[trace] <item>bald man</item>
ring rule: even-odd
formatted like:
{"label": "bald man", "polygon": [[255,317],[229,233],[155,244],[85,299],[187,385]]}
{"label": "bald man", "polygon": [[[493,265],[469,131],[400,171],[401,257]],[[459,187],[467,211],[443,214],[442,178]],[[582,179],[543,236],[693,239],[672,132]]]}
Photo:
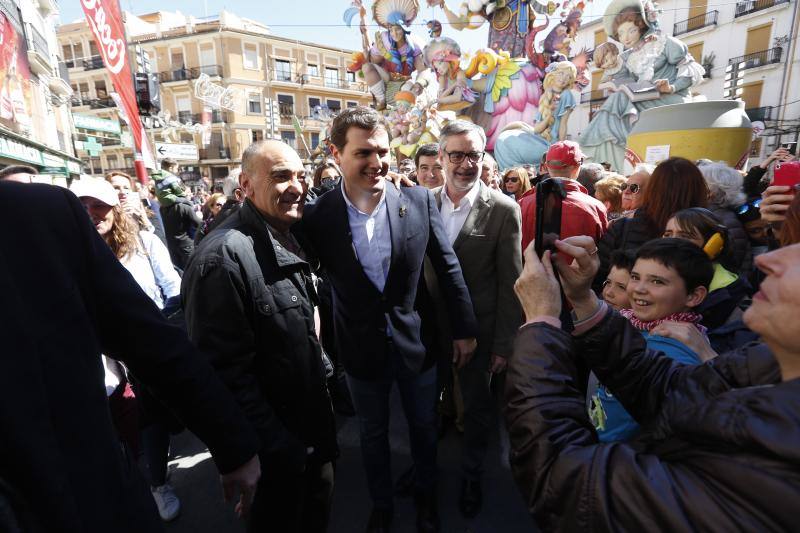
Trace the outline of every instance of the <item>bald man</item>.
{"label": "bald man", "polygon": [[252,144],[243,155],[240,182],[246,197],[243,205],[202,241],[188,263],[183,280],[182,295],[190,337],[209,358],[261,437],[262,446],[259,455],[265,475],[259,481],[249,523],[249,531],[326,531],[333,487],[332,461],[337,453],[334,418],[327,390],[320,346],[315,331],[313,303],[316,299],[309,264],[292,226],[302,215],[307,192],[304,167],[296,152],[283,142],[263,141]]}

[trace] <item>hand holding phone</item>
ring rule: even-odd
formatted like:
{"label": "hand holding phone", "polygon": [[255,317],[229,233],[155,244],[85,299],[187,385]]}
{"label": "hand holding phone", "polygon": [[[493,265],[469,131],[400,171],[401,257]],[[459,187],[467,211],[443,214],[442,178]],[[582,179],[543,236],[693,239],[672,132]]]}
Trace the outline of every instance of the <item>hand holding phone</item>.
{"label": "hand holding phone", "polygon": [[556,251],[555,243],[560,237],[563,199],[567,196],[559,179],[555,178],[548,178],[538,183],[536,187],[535,251],[538,257],[542,257],[545,250]]}

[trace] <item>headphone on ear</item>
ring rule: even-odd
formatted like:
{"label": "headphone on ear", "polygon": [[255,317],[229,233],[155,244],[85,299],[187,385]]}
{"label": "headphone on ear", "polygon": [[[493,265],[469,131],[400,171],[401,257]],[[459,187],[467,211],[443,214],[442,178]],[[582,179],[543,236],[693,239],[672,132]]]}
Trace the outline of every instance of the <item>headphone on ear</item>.
{"label": "headphone on ear", "polygon": [[725,240],[720,232],[715,232],[708,240],[704,245],[703,250],[709,259],[713,261],[720,255],[723,250],[725,246]]}

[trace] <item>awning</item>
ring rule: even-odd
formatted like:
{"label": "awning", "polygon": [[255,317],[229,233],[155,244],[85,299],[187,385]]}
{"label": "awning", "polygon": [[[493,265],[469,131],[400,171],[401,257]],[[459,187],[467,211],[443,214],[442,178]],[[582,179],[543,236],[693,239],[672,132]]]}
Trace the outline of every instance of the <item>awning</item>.
{"label": "awning", "polygon": [[4,129],[0,129],[0,158],[9,159],[24,164],[34,165],[43,174],[59,174],[63,175],[80,174],[81,168],[81,160],[70,155],[48,147],[42,144],[34,142]]}

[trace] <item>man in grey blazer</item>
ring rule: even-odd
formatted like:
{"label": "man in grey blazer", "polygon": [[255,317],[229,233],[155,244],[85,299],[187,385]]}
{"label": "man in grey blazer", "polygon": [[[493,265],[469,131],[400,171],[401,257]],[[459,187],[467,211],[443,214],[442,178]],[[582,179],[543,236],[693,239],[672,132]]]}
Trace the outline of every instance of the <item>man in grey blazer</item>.
{"label": "man in grey blazer", "polygon": [[[514,336],[522,321],[522,313],[512,288],[522,269],[521,246],[521,217],[518,205],[507,196],[486,186],[480,179],[486,141],[484,131],[472,123],[460,120],[451,122],[442,129],[439,142],[439,159],[444,171],[445,185],[433,190],[446,230],[458,258],[479,325],[477,348],[471,359],[459,358],[453,360],[464,403],[464,434],[462,454],[463,482],[458,506],[463,515],[470,518],[478,514],[482,505],[481,474],[492,426],[494,402],[490,392],[490,378],[492,374],[502,372],[506,366],[506,358],[512,354]],[[438,294],[434,276],[425,276],[433,295]],[[447,320],[440,319],[438,326],[447,336]],[[444,306],[437,305],[440,317]]]}

